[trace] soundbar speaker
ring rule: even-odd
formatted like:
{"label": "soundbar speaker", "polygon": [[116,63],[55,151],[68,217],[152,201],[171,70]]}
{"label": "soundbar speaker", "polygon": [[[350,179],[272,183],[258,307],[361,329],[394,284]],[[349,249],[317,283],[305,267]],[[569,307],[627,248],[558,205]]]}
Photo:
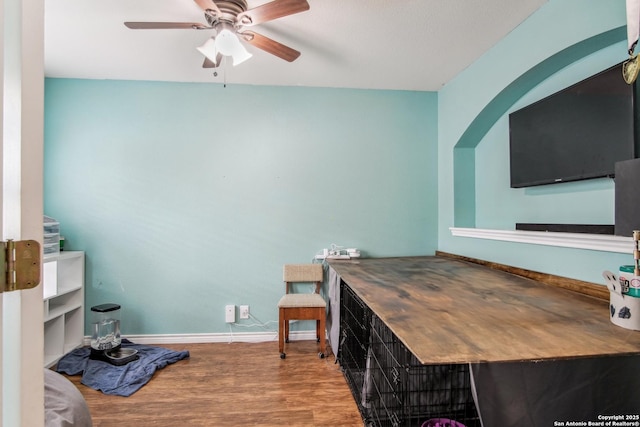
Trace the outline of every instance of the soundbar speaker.
{"label": "soundbar speaker", "polygon": [[640,230],[640,158],[630,160],[620,161],[615,164],[615,235],[633,237],[633,230]]}

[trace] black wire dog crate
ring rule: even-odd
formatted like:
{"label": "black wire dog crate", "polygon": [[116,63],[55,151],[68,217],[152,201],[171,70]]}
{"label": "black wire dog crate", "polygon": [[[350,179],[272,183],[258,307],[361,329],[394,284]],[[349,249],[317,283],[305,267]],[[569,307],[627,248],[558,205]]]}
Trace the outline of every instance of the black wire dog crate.
{"label": "black wire dog crate", "polygon": [[481,426],[471,391],[469,368],[468,364],[422,365],[397,337],[343,281],[341,287],[341,341],[338,358],[347,381],[366,425],[385,427],[421,426],[426,420],[433,418],[446,418],[455,420],[469,427]]}
{"label": "black wire dog crate", "polygon": [[340,365],[364,419],[366,410],[362,409],[367,405],[366,400],[362,394],[365,378],[367,355],[369,346],[372,312],[361,300],[345,283],[341,281],[340,329],[342,333],[338,355]]}

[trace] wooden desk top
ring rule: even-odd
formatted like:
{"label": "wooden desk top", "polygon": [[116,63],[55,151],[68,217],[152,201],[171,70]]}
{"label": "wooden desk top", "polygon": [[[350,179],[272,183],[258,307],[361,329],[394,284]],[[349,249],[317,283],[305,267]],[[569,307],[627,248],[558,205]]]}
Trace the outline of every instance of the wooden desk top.
{"label": "wooden desk top", "polygon": [[640,331],[628,330],[610,323],[608,311],[608,302],[472,263],[438,256],[343,260],[330,260],[329,264],[349,286],[397,336],[422,364],[439,364],[479,362],[495,362],[570,358],[627,354],[640,354]]}

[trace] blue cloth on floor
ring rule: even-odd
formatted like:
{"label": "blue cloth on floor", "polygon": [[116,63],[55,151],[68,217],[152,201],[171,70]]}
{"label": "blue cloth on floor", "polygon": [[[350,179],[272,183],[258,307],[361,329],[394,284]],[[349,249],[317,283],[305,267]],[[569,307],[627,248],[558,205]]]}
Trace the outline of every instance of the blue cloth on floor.
{"label": "blue cloth on floor", "polygon": [[79,348],[68,353],[58,362],[56,371],[68,375],[82,375],[81,383],[93,389],[101,391],[107,395],[130,396],[151,380],[156,370],[161,369],[168,365],[189,357],[189,351],[174,351],[166,348],[135,344],[123,338],[121,346],[125,348],[132,348],[138,351],[139,359],[120,366],[116,366],[104,361],[91,359],[89,358],[91,351],[90,347]]}

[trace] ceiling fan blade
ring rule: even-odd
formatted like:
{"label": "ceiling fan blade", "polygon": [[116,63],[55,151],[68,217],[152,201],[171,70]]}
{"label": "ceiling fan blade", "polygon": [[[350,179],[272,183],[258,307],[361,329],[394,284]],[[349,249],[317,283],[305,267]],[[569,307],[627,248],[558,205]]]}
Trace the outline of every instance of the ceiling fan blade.
{"label": "ceiling fan blade", "polygon": [[236,33],[246,42],[254,46],[289,62],[296,60],[300,56],[300,52],[267,37],[251,31],[245,31]]}
{"label": "ceiling fan blade", "polygon": [[202,9],[206,12],[208,11],[212,11],[217,15],[215,16],[219,16],[221,15],[221,11],[213,0],[195,0],[195,1],[199,6]]}
{"label": "ceiling fan blade", "polygon": [[200,23],[187,23],[165,22],[124,22],[124,25],[131,29],[210,29],[211,27],[204,25]]}
{"label": "ceiling fan blade", "polygon": [[222,54],[217,54],[215,63],[208,58],[206,56],[203,64],[203,68],[216,68],[220,66],[223,57]]}
{"label": "ceiling fan blade", "polygon": [[310,6],[306,0],[275,0],[244,12],[237,15],[237,22],[245,26],[252,26],[286,16],[309,10]]}

